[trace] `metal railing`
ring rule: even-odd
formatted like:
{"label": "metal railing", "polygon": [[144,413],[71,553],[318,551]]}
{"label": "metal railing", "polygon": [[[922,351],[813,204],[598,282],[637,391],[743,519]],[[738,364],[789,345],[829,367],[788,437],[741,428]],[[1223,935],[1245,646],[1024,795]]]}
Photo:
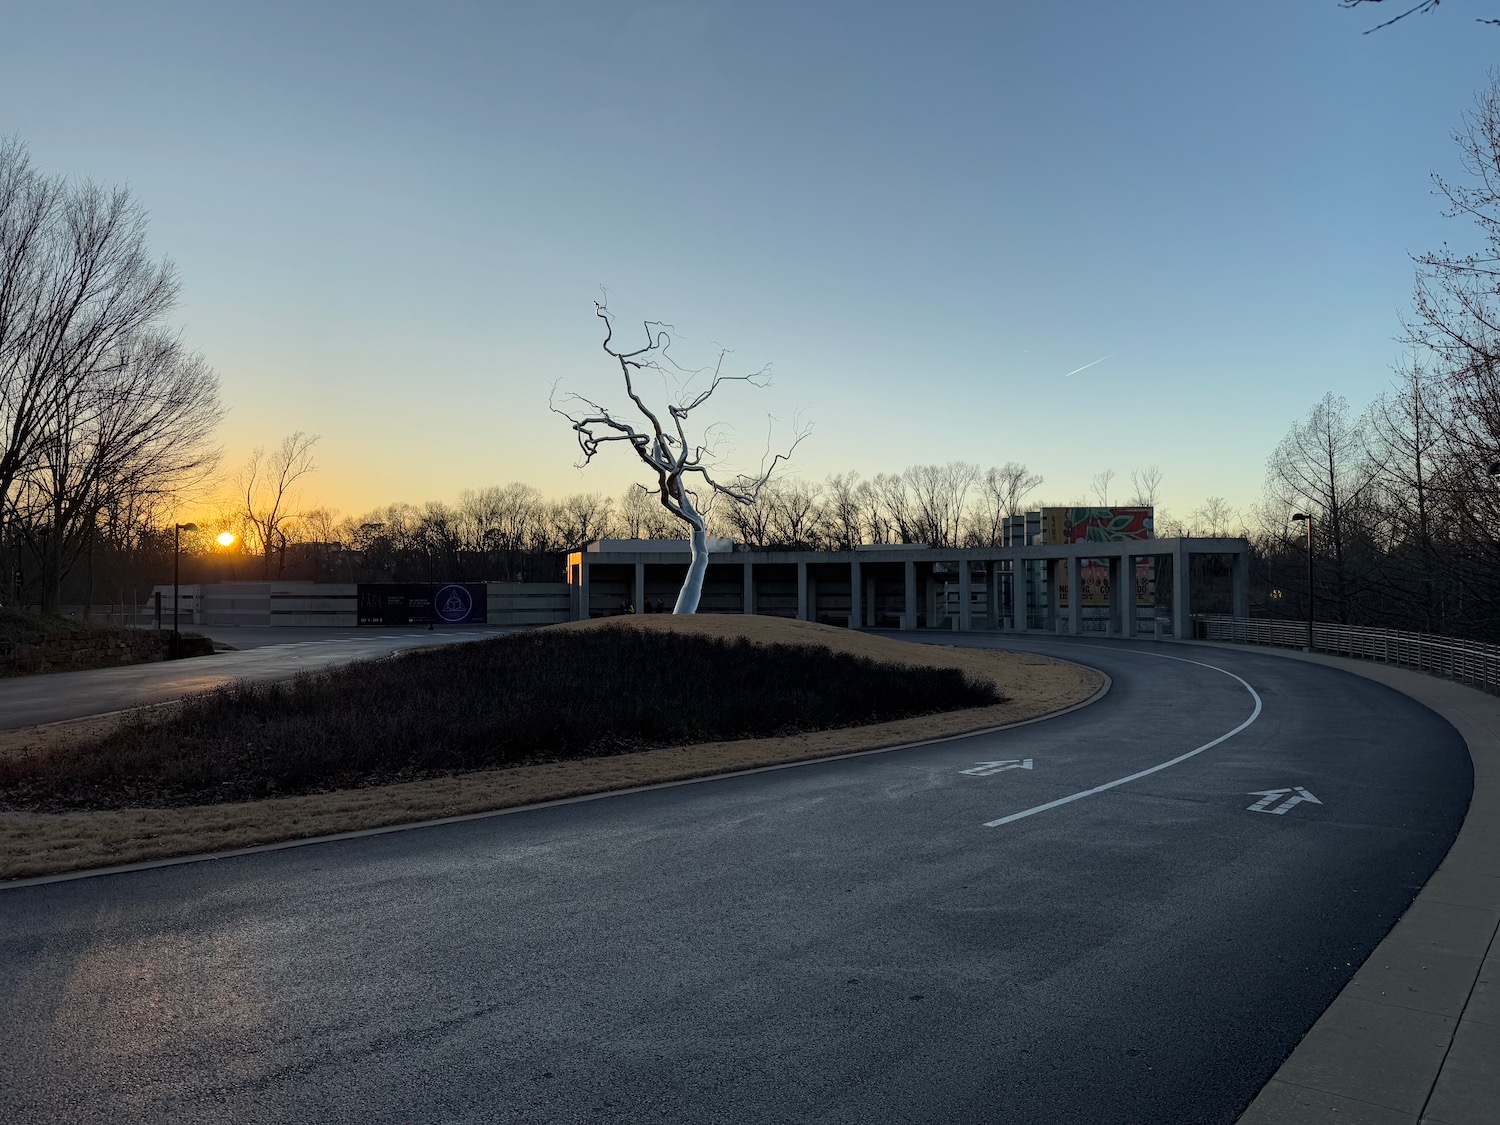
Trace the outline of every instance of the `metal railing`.
{"label": "metal railing", "polygon": [[[1394,664],[1473,685],[1494,694],[1500,694],[1500,646],[1442,636],[1388,629],[1316,623],[1313,628],[1313,651]],[[1308,628],[1305,621],[1235,618],[1225,615],[1194,615],[1194,635],[1202,639],[1274,646],[1307,650]]]}

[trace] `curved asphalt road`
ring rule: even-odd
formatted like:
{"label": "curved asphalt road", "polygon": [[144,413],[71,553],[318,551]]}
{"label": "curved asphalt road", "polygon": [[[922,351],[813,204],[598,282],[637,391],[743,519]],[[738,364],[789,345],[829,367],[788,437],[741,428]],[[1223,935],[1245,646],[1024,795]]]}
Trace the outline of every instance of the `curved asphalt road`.
{"label": "curved asphalt road", "polygon": [[[1402,695],[1350,674],[1264,655],[1155,644],[1062,645],[1033,640],[1030,647],[1103,667],[1115,685],[1100,703],[1049,722],[917,748],[536,809],[486,820],[0,892],[0,1121],[896,1122],[1231,1123],[1402,912],[1449,847],[1467,809],[1472,775],[1464,743],[1448,724]],[[1241,683],[1205,663],[1236,673],[1262,697],[1263,711],[1242,733],[1168,769],[991,829],[984,824],[1157,765],[1213,740],[1251,717],[1255,701]],[[1259,791],[1300,786],[1318,798],[1278,815],[1246,811]],[[1029,759],[1035,768],[965,776],[977,762]]]}
{"label": "curved asphalt road", "polygon": [[289,679],[297,675],[356,660],[382,658],[407,649],[477,640],[515,630],[504,628],[449,628],[441,630],[412,629],[327,631],[291,630],[211,630],[231,644],[248,637],[253,647],[177,661],[163,661],[110,668],[0,679],[0,730],[62,721],[172,700],[244,679],[259,680]]}

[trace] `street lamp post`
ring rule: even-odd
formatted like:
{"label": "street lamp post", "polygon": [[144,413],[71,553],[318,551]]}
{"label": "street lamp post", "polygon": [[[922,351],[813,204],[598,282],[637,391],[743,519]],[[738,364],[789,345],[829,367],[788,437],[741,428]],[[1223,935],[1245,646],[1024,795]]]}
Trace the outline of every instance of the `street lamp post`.
{"label": "street lamp post", "polygon": [[1310,514],[1298,512],[1291,516],[1291,521],[1305,523],[1306,531],[1307,561],[1307,651],[1311,653],[1314,649],[1314,609],[1313,600],[1314,578],[1312,544],[1312,518]]}
{"label": "street lamp post", "polygon": [[185,530],[196,531],[198,526],[193,523],[174,523],[174,564],[173,587],[173,627],[171,643],[171,658],[179,658],[181,649],[179,628],[180,620],[180,533]]}

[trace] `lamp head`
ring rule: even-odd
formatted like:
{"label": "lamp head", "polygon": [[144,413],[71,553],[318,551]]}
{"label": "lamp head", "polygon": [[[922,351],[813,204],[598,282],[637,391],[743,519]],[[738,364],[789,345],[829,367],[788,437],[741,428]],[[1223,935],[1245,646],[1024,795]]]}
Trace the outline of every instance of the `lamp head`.
{"label": "lamp head", "polygon": [[198,530],[197,524],[189,522],[191,523],[176,524],[177,529],[181,531],[194,531]]}
{"label": "lamp head", "polygon": [[1305,513],[1298,512],[1291,515],[1291,522],[1302,522],[1310,520],[1311,516]]}

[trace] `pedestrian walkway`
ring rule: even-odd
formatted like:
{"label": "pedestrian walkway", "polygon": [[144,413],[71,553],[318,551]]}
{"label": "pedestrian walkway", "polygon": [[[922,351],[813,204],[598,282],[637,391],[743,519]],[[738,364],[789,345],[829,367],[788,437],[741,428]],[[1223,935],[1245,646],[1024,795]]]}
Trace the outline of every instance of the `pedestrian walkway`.
{"label": "pedestrian walkway", "polygon": [[1264,649],[1282,656],[1336,667],[1381,682],[1423,703],[1451,722],[1467,741],[1474,768],[1474,791],[1467,818],[1449,854],[1404,915],[1239,1119],[1244,1125],[1500,1125],[1500,799],[1500,699],[1467,686],[1396,667],[1337,657]]}

